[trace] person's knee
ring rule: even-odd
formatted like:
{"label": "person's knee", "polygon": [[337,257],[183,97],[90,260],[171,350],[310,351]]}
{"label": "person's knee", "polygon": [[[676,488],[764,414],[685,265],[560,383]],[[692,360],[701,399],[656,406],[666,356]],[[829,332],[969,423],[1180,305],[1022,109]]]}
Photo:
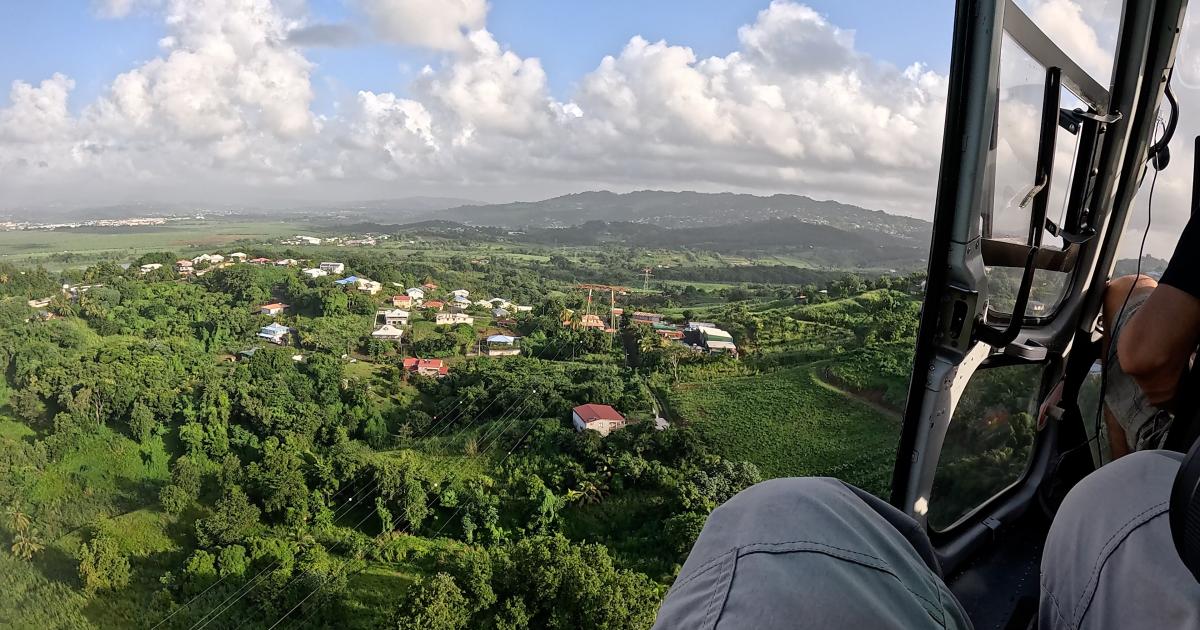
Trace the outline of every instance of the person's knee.
{"label": "person's knee", "polygon": [[1110,280],[1106,287],[1103,303],[1103,312],[1106,331],[1110,332],[1114,326],[1116,318],[1127,299],[1131,300],[1139,293],[1156,288],[1158,283],[1155,279],[1145,275],[1127,275]]}

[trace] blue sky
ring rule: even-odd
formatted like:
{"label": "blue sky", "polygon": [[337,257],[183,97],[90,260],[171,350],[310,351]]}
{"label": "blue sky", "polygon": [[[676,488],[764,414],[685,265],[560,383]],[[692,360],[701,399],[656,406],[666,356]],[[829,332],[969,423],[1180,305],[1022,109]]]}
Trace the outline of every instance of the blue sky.
{"label": "blue sky", "polygon": [[[769,4],[769,0],[586,0],[558,2],[539,0],[492,0],[487,26],[499,42],[525,57],[539,57],[548,77],[552,94],[567,99],[580,78],[595,68],[604,55],[617,54],[633,35],[691,47],[699,57],[723,56],[737,48],[737,27],[753,22],[758,12]],[[156,42],[166,33],[159,14],[139,10],[122,19],[98,18],[89,0],[55,0],[51,2],[5,2],[0,15],[0,106],[8,103],[7,86],[17,79],[35,84],[59,71],[77,82],[70,102],[76,111],[101,93],[115,76],[160,53]],[[951,2],[898,2],[886,0],[810,0],[805,3],[824,14],[834,25],[856,32],[856,48],[876,58],[902,67],[918,61],[943,74],[948,64],[952,18]],[[313,108],[327,114],[332,101],[362,89],[403,94],[413,74],[426,64],[438,64],[439,54],[378,42],[350,48],[314,48],[306,54],[317,66],[314,84],[318,97]],[[332,24],[357,17],[344,0],[314,0],[308,4],[312,18]]]}

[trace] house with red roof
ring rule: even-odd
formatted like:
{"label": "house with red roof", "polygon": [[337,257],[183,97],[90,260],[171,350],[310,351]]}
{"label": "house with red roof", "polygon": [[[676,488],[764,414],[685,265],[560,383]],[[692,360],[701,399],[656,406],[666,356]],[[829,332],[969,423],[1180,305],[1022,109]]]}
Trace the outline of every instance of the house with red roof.
{"label": "house with red roof", "polygon": [[414,358],[410,357],[403,360],[403,367],[407,371],[425,376],[430,376],[438,378],[448,375],[448,368],[442,359],[428,359]]}
{"label": "house with red roof", "polygon": [[610,432],[624,427],[627,422],[625,418],[611,406],[602,404],[586,404],[575,407],[572,411],[572,422],[577,431],[590,430],[596,430],[602,437],[607,436]]}
{"label": "house with red roof", "polygon": [[391,299],[392,303],[395,308],[407,308],[412,306],[413,302],[413,298],[405,293],[400,295],[394,295]]}
{"label": "house with red roof", "polygon": [[426,301],[423,305],[424,308],[436,311],[441,311],[445,306],[444,302],[437,300],[429,300],[431,301]]}

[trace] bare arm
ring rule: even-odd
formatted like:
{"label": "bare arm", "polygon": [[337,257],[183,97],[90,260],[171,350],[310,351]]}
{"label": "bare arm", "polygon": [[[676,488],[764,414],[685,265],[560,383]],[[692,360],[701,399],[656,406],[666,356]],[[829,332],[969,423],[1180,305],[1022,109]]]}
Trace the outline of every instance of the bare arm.
{"label": "bare arm", "polygon": [[[1200,298],[1169,284],[1164,282],[1155,289],[1144,305],[1130,320],[1119,335],[1117,353],[1122,369],[1136,381],[1152,404],[1160,406],[1170,402],[1175,396],[1177,387],[1200,337]],[[1200,268],[1193,271],[1200,274]]]}

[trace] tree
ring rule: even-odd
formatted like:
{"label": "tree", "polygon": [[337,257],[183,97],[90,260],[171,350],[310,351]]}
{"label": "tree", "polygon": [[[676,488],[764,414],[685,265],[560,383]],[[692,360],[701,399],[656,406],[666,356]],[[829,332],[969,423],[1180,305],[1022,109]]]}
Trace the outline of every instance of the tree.
{"label": "tree", "polygon": [[103,534],[82,545],[79,552],[79,575],[86,591],[90,594],[103,590],[112,590],[122,588],[128,585],[131,573],[129,561],[120,551],[119,546],[115,539]]}
{"label": "tree", "polygon": [[211,516],[198,520],[196,524],[197,538],[203,546],[231,544],[243,540],[259,523],[260,509],[251,503],[246,493],[234,485],[217,501],[214,512]]}
{"label": "tree", "polygon": [[397,610],[394,627],[398,630],[458,630],[466,627],[470,620],[468,602],[452,577],[446,573],[440,572],[431,577],[421,579],[411,587],[405,600]]}
{"label": "tree", "polygon": [[8,520],[10,528],[16,532],[23,532],[27,531],[31,524],[31,518],[17,506],[10,506],[5,509],[5,516]]}
{"label": "tree", "polygon": [[168,484],[162,488],[159,494],[160,503],[166,513],[173,515],[181,514],[193,501],[195,498],[180,486],[175,484]]}
{"label": "tree", "polygon": [[129,427],[131,436],[143,444],[152,436],[157,424],[153,413],[150,408],[140,402],[134,405],[129,417]]}
{"label": "tree", "polygon": [[43,550],[44,546],[38,538],[33,534],[26,531],[21,531],[14,535],[14,541],[11,547],[11,551],[16,557],[27,561],[32,559],[35,554]]}

